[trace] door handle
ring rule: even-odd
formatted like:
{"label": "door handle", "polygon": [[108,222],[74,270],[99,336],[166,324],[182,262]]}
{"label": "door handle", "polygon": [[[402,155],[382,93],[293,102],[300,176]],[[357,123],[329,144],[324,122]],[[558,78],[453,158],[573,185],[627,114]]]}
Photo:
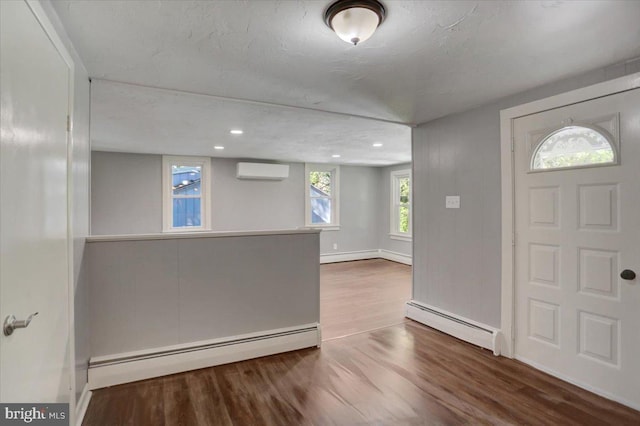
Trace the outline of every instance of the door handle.
{"label": "door handle", "polygon": [[33,318],[39,313],[37,311],[29,316],[26,320],[17,320],[14,315],[10,315],[6,317],[3,326],[3,331],[5,336],[11,335],[15,329],[28,327]]}
{"label": "door handle", "polygon": [[634,280],[636,277],[636,273],[632,270],[626,269],[621,272],[620,277],[625,280]]}

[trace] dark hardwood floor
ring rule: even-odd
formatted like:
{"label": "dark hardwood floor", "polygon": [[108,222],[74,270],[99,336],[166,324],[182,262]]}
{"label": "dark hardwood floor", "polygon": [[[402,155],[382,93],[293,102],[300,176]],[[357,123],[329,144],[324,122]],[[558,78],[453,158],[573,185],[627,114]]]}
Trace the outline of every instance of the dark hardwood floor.
{"label": "dark hardwood floor", "polygon": [[[494,356],[489,352],[409,320],[404,320],[398,324],[323,342],[322,349],[308,349],[108,388],[95,391],[83,425],[434,425],[449,424],[612,425],[640,425],[640,413],[595,395],[513,360]],[[343,265],[322,265],[323,283],[328,270],[351,269],[354,277],[361,273],[363,281],[371,279],[371,275],[354,269],[370,267],[367,263],[351,262]],[[386,261],[392,270],[398,265]],[[385,263],[375,266],[384,270]]]}

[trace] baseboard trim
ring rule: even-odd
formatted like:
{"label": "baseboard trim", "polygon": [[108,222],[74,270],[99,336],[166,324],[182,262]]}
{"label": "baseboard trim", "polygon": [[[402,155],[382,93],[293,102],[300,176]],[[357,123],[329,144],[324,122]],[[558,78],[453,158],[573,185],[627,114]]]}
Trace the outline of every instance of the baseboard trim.
{"label": "baseboard trim", "polygon": [[634,409],[640,411],[640,405],[597,388],[579,381],[577,381],[563,374],[561,374],[552,369],[550,369],[526,358],[519,356],[516,354],[514,358],[536,369],[544,372],[576,386],[603,397]]}
{"label": "baseboard trim", "polygon": [[362,251],[340,252],[341,253],[321,254],[320,257],[320,262],[321,264],[342,262],[359,260],[374,259],[379,257],[379,253],[378,250],[364,250]]}
{"label": "baseboard trim", "polygon": [[91,399],[92,393],[89,389],[89,384],[85,383],[79,399],[76,405],[76,425],[81,426],[85,416]]}
{"label": "baseboard trim", "polygon": [[408,265],[412,265],[412,256],[396,252],[383,249],[379,249],[379,257],[388,260]]}
{"label": "baseboard trim", "polygon": [[500,355],[500,331],[490,326],[480,323],[423,303],[412,300],[406,303],[406,316],[411,319],[467,342],[493,351],[494,355]]}
{"label": "baseboard trim", "polygon": [[325,254],[321,254],[320,259],[320,264],[343,262],[361,260],[376,259],[380,258],[408,265],[412,265],[412,257],[409,255],[382,249],[377,249],[373,250],[369,250],[335,253]]}
{"label": "baseboard trim", "polygon": [[115,385],[229,363],[311,347],[319,347],[321,343],[320,325],[317,323],[292,327],[204,341],[134,352],[95,357],[90,360],[88,375],[88,387],[92,390]]}

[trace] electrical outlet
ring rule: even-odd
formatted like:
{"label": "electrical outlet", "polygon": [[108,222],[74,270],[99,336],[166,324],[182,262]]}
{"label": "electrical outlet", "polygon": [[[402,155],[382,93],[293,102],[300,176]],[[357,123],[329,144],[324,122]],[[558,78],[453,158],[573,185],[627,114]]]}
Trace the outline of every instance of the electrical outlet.
{"label": "electrical outlet", "polygon": [[459,209],[460,207],[460,196],[446,196],[445,205],[446,209]]}
{"label": "electrical outlet", "polygon": [[337,250],[338,249],[338,245],[337,243],[333,243],[333,250]]}

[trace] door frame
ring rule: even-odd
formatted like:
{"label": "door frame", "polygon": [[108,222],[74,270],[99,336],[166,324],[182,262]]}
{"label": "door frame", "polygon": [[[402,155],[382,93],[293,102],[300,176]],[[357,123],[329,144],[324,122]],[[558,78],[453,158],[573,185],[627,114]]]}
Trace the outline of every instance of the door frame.
{"label": "door frame", "polygon": [[70,51],[58,32],[52,20],[56,20],[58,16],[51,16],[39,0],[23,0],[31,11],[41,27],[69,69],[68,94],[68,121],[66,145],[66,151],[67,165],[66,169],[67,177],[67,263],[68,272],[67,293],[68,331],[69,358],[67,367],[69,371],[69,415],[70,424],[75,424],[76,418],[75,352],[75,327],[74,312],[75,294],[74,273],[73,202],[73,152],[74,92],[75,72],[76,66]]}
{"label": "door frame", "polygon": [[515,119],[525,116],[553,109],[631,90],[640,88],[640,72],[571,91],[510,108],[500,111],[501,165],[501,274],[501,329],[503,337],[500,349],[500,354],[509,358],[514,358],[515,338],[515,330],[514,326],[515,310],[515,206],[514,147],[513,124]]}

